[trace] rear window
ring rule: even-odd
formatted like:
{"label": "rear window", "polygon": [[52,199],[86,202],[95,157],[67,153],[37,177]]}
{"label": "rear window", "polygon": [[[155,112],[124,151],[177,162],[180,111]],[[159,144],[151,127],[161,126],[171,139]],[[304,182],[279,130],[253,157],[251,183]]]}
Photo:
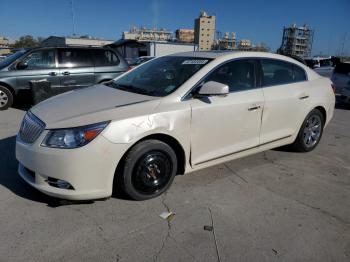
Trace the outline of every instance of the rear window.
{"label": "rear window", "polygon": [[91,58],[91,54],[89,49],[84,49],[73,48],[69,49],[58,49],[59,66],[62,67],[66,68],[85,67],[93,67],[93,63]]}
{"label": "rear window", "polygon": [[334,73],[342,74],[346,75],[350,75],[350,63],[341,63],[337,64],[334,70]]}
{"label": "rear window", "polygon": [[118,56],[113,52],[111,50],[99,49],[91,50],[91,52],[92,52],[95,65],[95,66],[99,67],[104,66],[114,66],[118,65],[120,61],[119,60]]}
{"label": "rear window", "polygon": [[270,59],[261,59],[262,73],[262,86],[269,86],[285,84],[297,82],[306,80],[306,75],[304,70],[298,66],[297,66],[292,63],[285,62],[280,60]]}

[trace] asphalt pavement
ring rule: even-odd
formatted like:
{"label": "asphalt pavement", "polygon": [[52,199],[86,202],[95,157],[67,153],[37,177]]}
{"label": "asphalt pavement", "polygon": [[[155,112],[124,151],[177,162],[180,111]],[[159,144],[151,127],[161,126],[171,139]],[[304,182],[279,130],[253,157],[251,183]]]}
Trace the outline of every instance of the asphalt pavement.
{"label": "asphalt pavement", "polygon": [[[55,200],[31,188],[17,175],[17,162],[15,158],[15,137],[25,111],[16,109],[0,112],[0,261],[192,261],[350,261],[350,108],[343,106],[336,109],[334,118],[326,129],[322,141],[314,152],[306,153],[295,153],[282,150],[272,150],[230,162],[187,175],[176,177],[175,182],[167,193],[153,200],[137,202],[126,199],[122,195],[103,201],[76,203]],[[164,210],[176,213],[171,220],[164,220],[159,216]]]}

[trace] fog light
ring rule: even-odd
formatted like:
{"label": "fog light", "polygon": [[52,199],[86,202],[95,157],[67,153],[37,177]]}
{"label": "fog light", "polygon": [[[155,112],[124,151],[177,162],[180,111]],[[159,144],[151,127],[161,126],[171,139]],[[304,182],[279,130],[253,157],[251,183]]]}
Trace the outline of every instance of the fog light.
{"label": "fog light", "polygon": [[61,189],[65,189],[74,190],[73,186],[69,183],[66,181],[62,180],[49,177],[46,181],[50,186],[56,187]]}
{"label": "fog light", "polygon": [[69,183],[63,180],[58,180],[57,182],[57,186],[60,188],[65,189],[69,189],[71,186]]}

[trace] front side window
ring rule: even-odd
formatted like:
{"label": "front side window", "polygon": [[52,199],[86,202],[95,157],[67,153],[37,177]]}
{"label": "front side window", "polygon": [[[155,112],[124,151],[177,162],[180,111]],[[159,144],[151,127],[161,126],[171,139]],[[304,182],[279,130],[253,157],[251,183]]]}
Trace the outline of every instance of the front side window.
{"label": "front side window", "polygon": [[47,49],[49,50],[41,50],[35,51],[31,53],[22,60],[22,63],[26,64],[26,69],[28,70],[41,69],[47,69],[54,68],[56,67],[55,58],[55,51],[51,49]]}
{"label": "front side window", "polygon": [[262,75],[262,86],[269,86],[285,84],[297,82],[301,81],[305,81],[306,79],[305,71],[301,68],[291,63],[273,59],[261,59]]}
{"label": "front side window", "polygon": [[207,58],[191,57],[165,56],[150,61],[135,68],[130,72],[114,81],[111,85],[115,88],[130,92],[153,96],[163,97],[173,92],[209,62],[211,59]]}
{"label": "front side window", "polygon": [[24,55],[27,51],[28,50],[20,50],[13,54],[8,56],[3,60],[0,63],[0,69],[4,68],[4,67],[8,66],[14,62],[19,58]]}
{"label": "front side window", "polygon": [[58,53],[59,63],[59,67],[64,68],[89,67],[93,67],[93,63],[91,59],[91,54],[89,50],[85,49],[72,48],[70,49],[59,49]]}
{"label": "front side window", "polygon": [[221,66],[216,69],[206,78],[205,82],[214,81],[227,85],[228,85],[230,92],[249,90],[255,88],[255,64],[254,60],[246,59],[236,60],[225,64]]}
{"label": "front side window", "polygon": [[99,67],[102,66],[114,66],[119,64],[119,60],[116,54],[109,50],[99,49],[95,49],[97,50],[90,50],[92,51],[95,64],[95,66]]}

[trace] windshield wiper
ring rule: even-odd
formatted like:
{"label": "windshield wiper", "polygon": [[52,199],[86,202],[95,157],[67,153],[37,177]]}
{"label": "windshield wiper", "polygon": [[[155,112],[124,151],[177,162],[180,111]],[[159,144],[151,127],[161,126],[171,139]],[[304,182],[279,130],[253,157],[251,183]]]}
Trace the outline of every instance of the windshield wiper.
{"label": "windshield wiper", "polygon": [[125,84],[121,84],[114,82],[113,81],[113,86],[118,89],[129,92],[137,93],[139,94],[148,95],[152,96],[154,92],[148,91],[142,88],[139,88],[132,85]]}

